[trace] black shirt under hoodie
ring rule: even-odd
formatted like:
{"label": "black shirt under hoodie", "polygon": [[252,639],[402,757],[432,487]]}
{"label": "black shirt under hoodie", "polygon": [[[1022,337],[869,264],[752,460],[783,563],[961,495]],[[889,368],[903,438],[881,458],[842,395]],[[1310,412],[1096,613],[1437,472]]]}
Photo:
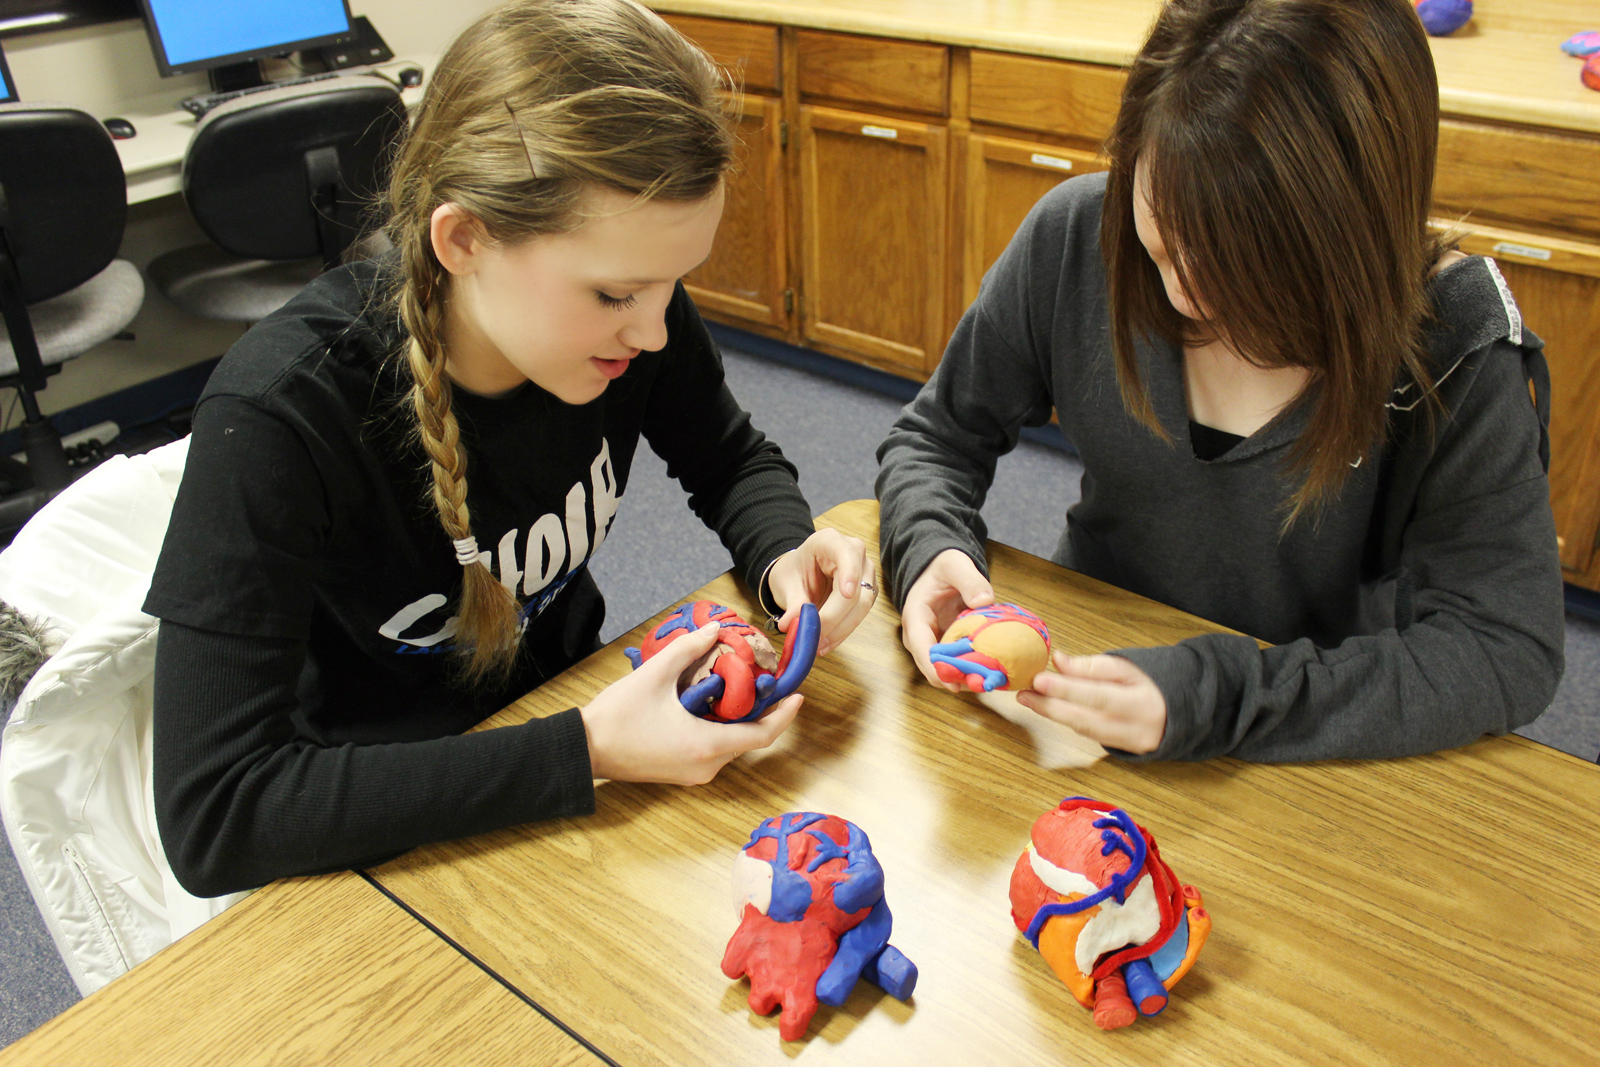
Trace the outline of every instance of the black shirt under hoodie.
{"label": "black shirt under hoodie", "polygon": [[420,844],[538,819],[589,813],[595,806],[585,731],[576,709],[508,728],[456,736],[596,648],[605,605],[585,564],[608,533],[641,433],[690,494],[690,507],[719,535],[752,588],[772,559],[803,541],[814,527],[791,464],[752,424],[726,387],[720,356],[681,285],[666,312],[667,347],[639,355],[598,399],[569,406],[532,383],[493,400],[455,389],[453,407],[465,442],[472,530],[492,572],[516,592],[526,620],[522,654],[506,686],[466,692],[449,681],[461,568],[431,505],[431,476],[415,434],[397,353],[404,334],[384,299],[390,265],[375,261],[330,272],[246,335],[217,367],[197,408],[187,465],[145,610],[161,619],[155,679],[154,769],[156,811],[163,844],[178,880],[196,895],[217,895],[289,875],[368,864]]}

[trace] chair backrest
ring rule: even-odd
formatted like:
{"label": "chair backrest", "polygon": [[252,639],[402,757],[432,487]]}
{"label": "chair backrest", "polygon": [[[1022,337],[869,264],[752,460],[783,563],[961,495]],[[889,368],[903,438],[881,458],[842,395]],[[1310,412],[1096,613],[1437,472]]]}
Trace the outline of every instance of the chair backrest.
{"label": "chair backrest", "polygon": [[66,105],[29,103],[0,105],[0,230],[20,280],[22,302],[29,305],[65,293],[100,273],[113,260],[120,244],[127,216],[126,179],[116,148],[102,124],[86,113]]}
{"label": "chair backrest", "polygon": [[398,89],[377,77],[354,75],[249,94],[214,109],[199,123],[184,160],[183,188],[190,211],[209,238],[230,254],[253,259],[288,260],[321,256],[330,266],[359,234],[368,209],[387,182],[388,163],[407,118]]}

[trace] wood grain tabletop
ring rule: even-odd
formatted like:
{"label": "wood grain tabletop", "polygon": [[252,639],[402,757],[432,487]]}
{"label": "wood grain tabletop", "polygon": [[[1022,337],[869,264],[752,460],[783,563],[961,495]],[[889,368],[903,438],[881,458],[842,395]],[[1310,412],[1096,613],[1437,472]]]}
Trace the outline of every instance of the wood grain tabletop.
{"label": "wood grain tabletop", "polygon": [[[883,602],[848,642],[812,670],[800,718],[773,750],[741,758],[699,789],[602,783],[595,816],[527,826],[417,850],[373,872],[382,885],[618,1064],[843,1062],[885,1064],[1572,1064],[1600,1062],[1600,929],[1593,886],[1600,884],[1600,767],[1516,737],[1488,738],[1460,750],[1401,760],[1270,766],[1231,761],[1134,765],[1112,759],[1024,711],[1004,715],[924,683],[899,643],[896,613]],[[1149,830],[1181,880],[1200,887],[1215,925],[1208,945],[1161,1015],[1103,1034],[1011,924],[1008,877],[1036,816],[1074,793],[1117,803]],[[748,982],[724,979],[718,964],[738,921],[731,902],[732,861],[760,819],[791,810],[829,811],[860,824],[883,864],[896,944],[922,972],[914,997],[902,1004],[863,982],[841,1008],[821,1007],[802,1042],[782,1043],[776,1021],[747,1009]],[[997,593],[1043,615],[1059,647],[1077,653],[1169,641],[1220,628],[996,544],[989,556]],[[629,669],[620,647],[637,643],[657,617],[495,717],[491,728],[581,703]],[[837,507],[818,520],[876,544],[876,504],[862,500]],[[750,592],[725,575],[700,592],[753,617]]]}
{"label": "wood grain tabletop", "polygon": [[0,1065],[141,1067],[362,1064],[473,1065],[599,1067],[601,1061],[355,873],[284,880],[265,888],[0,1052]]}

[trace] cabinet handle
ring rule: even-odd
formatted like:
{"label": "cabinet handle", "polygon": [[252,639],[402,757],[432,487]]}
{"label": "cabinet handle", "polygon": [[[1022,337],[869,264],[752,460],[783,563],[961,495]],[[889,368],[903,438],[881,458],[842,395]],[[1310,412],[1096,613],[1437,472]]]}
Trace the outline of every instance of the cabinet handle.
{"label": "cabinet handle", "polygon": [[1073,164],[1071,160],[1042,153],[1031,153],[1030,162],[1037,165],[1056,169],[1069,171],[1073,169]]}
{"label": "cabinet handle", "polygon": [[1502,241],[1496,243],[1493,247],[1494,253],[1544,261],[1549,261],[1552,257],[1552,251],[1547,249],[1510,242]]}
{"label": "cabinet handle", "polygon": [[897,139],[898,133],[897,129],[873,125],[865,125],[861,127],[861,133],[866,136],[890,139]]}

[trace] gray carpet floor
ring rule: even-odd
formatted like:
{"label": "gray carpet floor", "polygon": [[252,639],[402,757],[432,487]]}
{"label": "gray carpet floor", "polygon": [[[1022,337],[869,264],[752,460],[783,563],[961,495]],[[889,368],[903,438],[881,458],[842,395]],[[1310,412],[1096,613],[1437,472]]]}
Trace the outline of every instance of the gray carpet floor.
{"label": "gray carpet floor", "polygon": [[[843,501],[872,497],[876,465],[874,453],[902,405],[896,398],[763,358],[727,350],[728,375],[734,393],[753,414],[756,425],[780,443],[801,472],[801,486],[817,513]],[[611,639],[728,569],[730,561],[718,541],[688,510],[681,488],[666,478],[664,465],[647,449],[640,449],[609,540],[591,565],[609,603],[603,638]],[[13,1041],[77,1001],[77,994],[37,913],[5,840],[0,841],[0,1047]],[[1052,554],[1068,506],[1077,499],[1080,467],[1067,452],[1027,441],[1002,460],[984,512],[991,537],[1043,557]],[[1593,761],[1600,752],[1600,625],[1568,615],[1566,677],[1550,710],[1521,734]]]}

